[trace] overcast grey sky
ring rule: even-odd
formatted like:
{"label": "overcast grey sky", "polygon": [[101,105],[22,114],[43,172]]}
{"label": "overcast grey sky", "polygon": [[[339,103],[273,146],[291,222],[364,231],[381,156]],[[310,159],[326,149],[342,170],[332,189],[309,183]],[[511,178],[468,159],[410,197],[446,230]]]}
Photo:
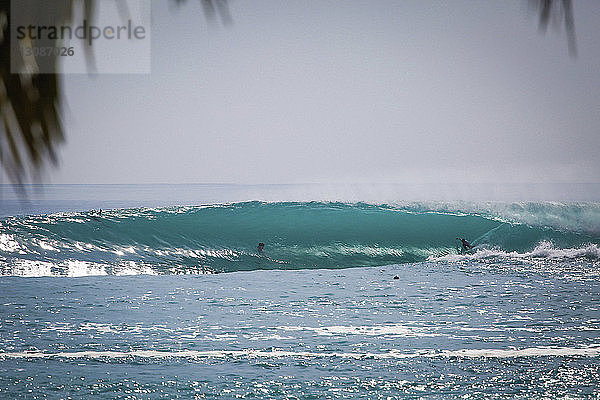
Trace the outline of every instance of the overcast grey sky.
{"label": "overcast grey sky", "polygon": [[527,11],[526,1],[370,1],[338,0],[284,1],[235,0],[229,3],[234,22],[230,27],[207,23],[199,1],[189,1],[179,8],[166,1],[152,1],[152,75],[64,75],[67,142],[61,149],[61,166],[47,174],[46,181],[57,183],[198,183],[399,182],[597,182],[600,171],[600,5],[597,0],[576,0],[574,5],[578,58],[569,58],[565,30],[550,28],[546,35],[538,33],[537,14]]}

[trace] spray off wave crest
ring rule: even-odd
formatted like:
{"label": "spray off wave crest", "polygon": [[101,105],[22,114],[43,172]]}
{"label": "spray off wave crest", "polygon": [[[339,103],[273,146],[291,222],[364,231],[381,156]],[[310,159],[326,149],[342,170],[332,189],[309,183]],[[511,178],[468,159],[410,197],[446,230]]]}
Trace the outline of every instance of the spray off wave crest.
{"label": "spray off wave crest", "polygon": [[[421,203],[399,206],[335,203],[278,203],[246,202],[192,207],[174,207],[151,209],[120,209],[100,212],[61,213],[48,215],[6,218],[0,222],[0,271],[2,275],[37,276],[60,276],[209,273],[264,269],[340,268],[383,265],[469,258],[509,257],[514,258],[600,258],[600,209],[598,205],[545,203],[462,207]],[[455,237],[464,237],[476,244],[476,252],[459,256]],[[263,251],[256,250],[259,242],[266,243]]]}

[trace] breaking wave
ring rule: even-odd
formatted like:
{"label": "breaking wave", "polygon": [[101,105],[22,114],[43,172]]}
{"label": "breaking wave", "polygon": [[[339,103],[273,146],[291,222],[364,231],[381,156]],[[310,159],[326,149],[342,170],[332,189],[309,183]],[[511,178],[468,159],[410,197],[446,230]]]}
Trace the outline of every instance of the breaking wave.
{"label": "breaking wave", "polygon": [[[0,274],[5,275],[34,276],[62,276],[208,273],[263,269],[343,268],[419,262],[429,260],[454,260],[460,258],[481,258],[498,256],[522,258],[600,258],[600,207],[596,204],[576,204],[536,203],[528,204],[457,206],[422,203],[396,206],[385,205],[307,202],[270,203],[258,202],[239,203],[186,207],[123,209],[4,218],[0,223]],[[473,254],[459,255],[455,237],[465,237],[477,246]],[[264,250],[259,252],[256,245],[260,242],[266,243]]]}

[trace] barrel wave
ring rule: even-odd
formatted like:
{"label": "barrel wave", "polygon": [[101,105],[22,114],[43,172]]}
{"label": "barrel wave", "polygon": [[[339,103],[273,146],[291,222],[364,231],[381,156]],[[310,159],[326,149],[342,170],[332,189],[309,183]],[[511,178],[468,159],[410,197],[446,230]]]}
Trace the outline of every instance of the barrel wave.
{"label": "barrel wave", "polygon": [[[148,209],[122,209],[6,218],[0,222],[0,270],[3,275],[46,276],[68,276],[89,275],[215,273],[262,269],[307,269],[360,267],[419,262],[457,255],[457,237],[465,237],[476,244],[476,252],[482,255],[507,254],[542,256],[589,257],[598,258],[600,238],[595,223],[587,224],[585,229],[572,229],[582,225],[565,223],[590,213],[595,216],[598,212],[598,206],[538,204],[530,208],[544,218],[532,219],[532,214],[513,214],[511,219],[499,212],[427,206],[423,204],[404,206],[308,202],[271,203],[257,202]],[[548,218],[549,210],[559,210],[562,219]],[[264,250],[259,252],[256,247],[259,242],[265,243]]]}

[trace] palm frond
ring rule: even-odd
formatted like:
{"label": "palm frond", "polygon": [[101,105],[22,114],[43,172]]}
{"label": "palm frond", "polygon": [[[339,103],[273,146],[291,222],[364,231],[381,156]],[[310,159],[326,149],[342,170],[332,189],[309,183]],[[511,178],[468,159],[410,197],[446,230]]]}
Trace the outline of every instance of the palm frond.
{"label": "palm frond", "polygon": [[572,0],[529,0],[530,5],[539,12],[539,29],[542,33],[546,32],[551,21],[555,21],[561,24],[564,20],[564,26],[567,38],[568,49],[569,53],[572,57],[576,57],[577,51],[576,39]]}
{"label": "palm frond", "polygon": [[[12,60],[23,67],[21,73],[11,73],[11,58],[16,52],[11,48],[10,31],[10,0],[0,0],[0,17],[1,25],[0,46],[0,113],[2,120],[0,135],[0,159],[4,170],[11,182],[21,184],[28,177],[35,176],[46,163],[57,163],[56,148],[64,139],[63,130],[60,120],[59,97],[59,74],[36,74],[34,65],[26,65],[33,60]],[[65,18],[69,10],[64,10]]]}
{"label": "palm frond", "polygon": [[[4,171],[11,183],[18,186],[37,177],[49,165],[57,165],[57,148],[64,140],[64,130],[60,120],[61,110],[60,74],[38,74],[38,62],[50,63],[54,66],[44,70],[56,70],[59,59],[55,56],[21,58],[19,49],[12,47],[10,26],[11,0],[0,0],[0,116],[2,120],[0,127],[0,162]],[[32,25],[62,25],[71,23],[76,0],[57,0],[50,2],[40,2],[36,0],[12,0],[19,2],[18,6],[28,9]],[[232,21],[226,0],[201,0],[206,18],[213,19],[217,13],[225,25]],[[83,14],[85,19],[92,21],[96,4],[95,0],[84,0],[83,5]],[[93,72],[95,68],[94,52],[86,41],[85,49],[88,71]],[[115,0],[119,13],[126,18],[129,12],[126,2]],[[54,47],[58,44],[54,41],[37,44]],[[10,68],[19,65],[19,73],[13,73]],[[176,0],[179,5],[186,0]]]}

